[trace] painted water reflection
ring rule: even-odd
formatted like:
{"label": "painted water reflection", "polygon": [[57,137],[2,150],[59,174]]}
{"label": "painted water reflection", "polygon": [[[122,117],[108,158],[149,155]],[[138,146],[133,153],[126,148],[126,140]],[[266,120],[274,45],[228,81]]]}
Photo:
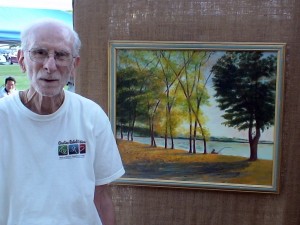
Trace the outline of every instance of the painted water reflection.
{"label": "painted water reflection", "polygon": [[[249,158],[250,154],[250,148],[248,143],[229,142],[211,141],[207,141],[207,152],[209,153],[213,151],[213,149],[220,154],[224,155],[239,156]],[[260,159],[273,160],[273,154],[274,144],[258,144],[258,158]],[[188,139],[174,139],[175,149],[182,149],[188,151],[189,143]],[[145,144],[150,144],[150,137],[134,137],[134,141]],[[197,149],[197,153],[203,153],[203,140],[197,140],[196,143]],[[165,143],[163,138],[155,138],[156,144],[160,147],[164,147]],[[171,143],[168,143],[169,148]]]}

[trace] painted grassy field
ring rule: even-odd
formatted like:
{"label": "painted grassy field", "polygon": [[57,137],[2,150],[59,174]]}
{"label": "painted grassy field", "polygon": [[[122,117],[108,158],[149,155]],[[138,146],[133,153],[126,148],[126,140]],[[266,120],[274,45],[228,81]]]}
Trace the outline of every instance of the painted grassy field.
{"label": "painted grassy field", "polygon": [[241,157],[220,155],[218,154],[189,154],[183,150],[166,149],[159,147],[154,148],[144,144],[122,140],[117,140],[118,144],[125,168],[126,172],[124,178],[156,179],[182,181],[205,182],[227,183],[234,184],[259,185],[272,185],[272,160],[258,160],[253,162],[248,161],[247,158]]}

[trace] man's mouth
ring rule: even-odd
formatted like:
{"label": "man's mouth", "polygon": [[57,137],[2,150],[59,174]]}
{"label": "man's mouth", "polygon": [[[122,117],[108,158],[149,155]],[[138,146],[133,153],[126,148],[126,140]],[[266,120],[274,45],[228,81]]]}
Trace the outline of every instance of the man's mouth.
{"label": "man's mouth", "polygon": [[59,80],[55,79],[43,79],[43,78],[40,80],[47,82],[55,82]]}

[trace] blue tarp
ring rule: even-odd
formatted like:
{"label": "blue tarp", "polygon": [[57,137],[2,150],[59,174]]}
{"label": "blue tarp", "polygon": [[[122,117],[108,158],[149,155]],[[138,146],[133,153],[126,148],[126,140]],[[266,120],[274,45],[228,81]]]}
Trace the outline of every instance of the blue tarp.
{"label": "blue tarp", "polygon": [[16,43],[20,43],[20,33],[23,28],[28,24],[38,19],[47,18],[52,18],[64,21],[67,24],[73,27],[73,20],[72,13],[60,10],[46,9],[21,8],[9,7],[0,7],[0,43],[5,44]]}

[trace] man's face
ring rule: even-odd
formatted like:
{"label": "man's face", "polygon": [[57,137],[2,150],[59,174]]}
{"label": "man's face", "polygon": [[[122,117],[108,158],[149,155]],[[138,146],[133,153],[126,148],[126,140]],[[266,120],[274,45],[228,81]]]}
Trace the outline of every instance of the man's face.
{"label": "man's face", "polygon": [[5,85],[6,90],[9,92],[13,91],[15,88],[15,82],[10,80],[9,79]]}
{"label": "man's face", "polygon": [[[36,30],[33,34],[27,49],[22,53],[24,57],[20,62],[25,69],[30,80],[31,89],[32,87],[40,94],[44,96],[52,97],[57,95],[62,92],[64,87],[68,81],[76,65],[72,56],[72,44],[69,37],[67,36],[67,32],[56,27],[50,27],[45,28]],[[57,56],[61,53],[65,53],[70,54],[70,61],[61,65],[57,61]],[[33,54],[44,54],[48,56],[43,60],[37,60],[33,58]]]}

